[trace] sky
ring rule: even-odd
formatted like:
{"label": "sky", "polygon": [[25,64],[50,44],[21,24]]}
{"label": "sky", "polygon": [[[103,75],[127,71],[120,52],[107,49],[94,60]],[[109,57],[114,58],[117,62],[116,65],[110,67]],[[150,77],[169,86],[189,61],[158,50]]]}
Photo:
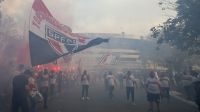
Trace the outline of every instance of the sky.
{"label": "sky", "polygon": [[[56,19],[62,23],[71,27],[73,32],[80,33],[118,33],[125,32],[126,34],[130,34],[134,36],[133,38],[137,38],[143,36],[149,35],[150,31],[149,32],[150,28],[156,25],[162,24],[168,18],[158,5],[159,0],[43,0],[46,5],[52,13]],[[25,22],[25,19],[28,17],[33,0],[7,0],[3,4],[3,10],[7,15],[11,15],[22,27]]]}

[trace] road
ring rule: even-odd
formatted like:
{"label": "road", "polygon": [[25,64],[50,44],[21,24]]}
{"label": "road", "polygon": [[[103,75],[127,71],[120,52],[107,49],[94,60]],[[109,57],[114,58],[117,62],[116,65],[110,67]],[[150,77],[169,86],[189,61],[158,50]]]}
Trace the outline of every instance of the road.
{"label": "road", "polygon": [[[146,95],[143,89],[136,89],[136,93],[135,97],[136,101],[136,105],[135,106],[130,104],[126,101],[125,90],[125,88],[116,88],[115,91],[115,96],[113,100],[108,99],[107,95],[104,88],[103,84],[97,83],[93,83],[95,84],[91,84],[89,92],[90,94],[91,99],[88,101],[84,101],[80,100],[80,96],[81,90],[80,86],[67,87],[62,93],[56,96],[51,98],[48,105],[49,105],[47,110],[45,110],[40,107],[39,108],[39,112],[147,112],[148,108],[148,103],[146,100]],[[197,108],[186,103],[172,97],[169,103],[167,101],[163,100],[161,103],[161,112],[197,112]]]}

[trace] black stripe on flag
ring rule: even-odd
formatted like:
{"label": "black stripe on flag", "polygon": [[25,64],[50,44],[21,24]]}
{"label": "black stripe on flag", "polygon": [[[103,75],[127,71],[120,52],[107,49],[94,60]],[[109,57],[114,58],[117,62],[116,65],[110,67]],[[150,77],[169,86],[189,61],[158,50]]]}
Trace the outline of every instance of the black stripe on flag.
{"label": "black stripe on flag", "polygon": [[33,33],[34,32],[29,31],[29,42],[30,54],[31,62],[32,66],[41,65],[39,64],[44,64],[54,61],[58,58],[61,57],[53,50],[54,49],[50,46],[48,41],[40,37]]}

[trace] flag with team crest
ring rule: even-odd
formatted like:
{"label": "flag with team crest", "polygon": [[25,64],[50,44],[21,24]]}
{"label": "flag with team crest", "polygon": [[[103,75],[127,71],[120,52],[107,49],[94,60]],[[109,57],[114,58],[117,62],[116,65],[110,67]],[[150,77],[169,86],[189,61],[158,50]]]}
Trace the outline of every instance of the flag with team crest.
{"label": "flag with team crest", "polygon": [[98,38],[90,38],[78,35],[79,34],[72,33],[72,30],[67,26],[62,24],[53,17],[53,16],[45,5],[42,0],[35,0],[32,6],[31,14],[30,19],[29,40],[30,55],[31,61],[32,66],[40,65],[41,64],[46,64],[52,62],[61,57],[74,53],[78,52],[93,46],[101,44],[103,42],[108,42],[108,39]]}

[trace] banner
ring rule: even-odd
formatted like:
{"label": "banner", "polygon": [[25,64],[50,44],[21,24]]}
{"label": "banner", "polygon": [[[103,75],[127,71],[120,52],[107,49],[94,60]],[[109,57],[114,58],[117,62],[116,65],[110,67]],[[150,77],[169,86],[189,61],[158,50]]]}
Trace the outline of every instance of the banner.
{"label": "banner", "polygon": [[55,19],[42,1],[43,0],[35,0],[32,6],[32,9],[30,19],[29,39],[29,43],[31,62],[32,66],[40,65],[41,64],[45,64],[54,61],[59,58],[63,56],[78,52],[90,47],[100,44],[103,42],[108,42],[108,39],[97,38],[93,39],[81,36],[77,34],[72,33],[72,30],[67,26],[62,24]]}

